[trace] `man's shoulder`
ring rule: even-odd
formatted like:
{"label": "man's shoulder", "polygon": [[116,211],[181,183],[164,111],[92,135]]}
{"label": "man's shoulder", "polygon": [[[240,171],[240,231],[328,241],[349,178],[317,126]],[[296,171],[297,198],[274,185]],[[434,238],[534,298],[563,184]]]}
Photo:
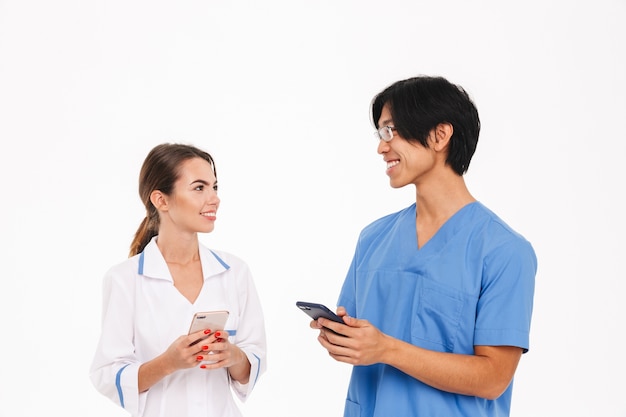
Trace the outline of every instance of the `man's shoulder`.
{"label": "man's shoulder", "polygon": [[392,225],[404,220],[409,216],[415,216],[415,203],[409,206],[395,212],[387,214],[373,221],[366,226],[362,229],[361,234],[363,236],[374,233],[375,234],[382,229],[383,230],[388,230]]}
{"label": "man's shoulder", "polygon": [[512,227],[498,215],[482,204],[478,203],[476,206],[476,210],[473,215],[474,233],[477,236],[482,236],[482,244],[487,252],[492,252],[499,253],[506,251],[511,253],[524,254],[534,257],[534,249],[531,243],[519,232]]}

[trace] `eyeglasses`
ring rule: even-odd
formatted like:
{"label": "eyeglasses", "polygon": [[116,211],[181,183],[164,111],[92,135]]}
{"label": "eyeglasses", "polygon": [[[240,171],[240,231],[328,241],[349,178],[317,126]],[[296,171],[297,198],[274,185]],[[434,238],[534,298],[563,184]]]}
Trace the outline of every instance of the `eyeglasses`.
{"label": "eyeglasses", "polygon": [[387,142],[391,141],[393,138],[393,132],[396,131],[396,128],[392,126],[384,126],[380,128],[375,132],[374,131],[374,136],[378,139]]}

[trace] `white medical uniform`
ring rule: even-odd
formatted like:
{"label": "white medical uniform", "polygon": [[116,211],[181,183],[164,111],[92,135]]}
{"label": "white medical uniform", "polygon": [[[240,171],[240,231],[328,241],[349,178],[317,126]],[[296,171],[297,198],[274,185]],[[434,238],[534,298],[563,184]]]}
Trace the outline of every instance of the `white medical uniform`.
{"label": "white medical uniform", "polygon": [[[171,275],[154,237],[143,252],[111,268],[105,276],[103,286],[103,304],[102,331],[90,372],[90,377],[97,390],[134,416],[140,417],[191,417],[200,416],[239,417],[241,414],[233,398],[232,391],[243,401],[249,396],[260,375],[266,370],[266,339],[263,312],[250,271],[246,263],[232,254],[208,249],[200,244],[200,257],[204,281],[200,294],[193,304],[174,287]],[[194,312],[228,310],[230,314],[224,330],[229,332],[229,341],[243,350],[251,364],[249,384],[242,384],[230,379],[227,369],[207,370],[196,367],[179,370],[164,378],[145,392],[138,393],[138,370],[141,364],[155,358],[166,350],[176,338],[187,334]]]}

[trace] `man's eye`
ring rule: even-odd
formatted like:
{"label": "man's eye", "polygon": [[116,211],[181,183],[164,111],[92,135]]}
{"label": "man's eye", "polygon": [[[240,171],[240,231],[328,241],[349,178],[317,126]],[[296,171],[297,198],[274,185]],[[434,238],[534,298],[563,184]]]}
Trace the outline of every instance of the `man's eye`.
{"label": "man's eye", "polygon": [[213,190],[217,192],[218,190],[218,185],[214,185],[213,188]]}

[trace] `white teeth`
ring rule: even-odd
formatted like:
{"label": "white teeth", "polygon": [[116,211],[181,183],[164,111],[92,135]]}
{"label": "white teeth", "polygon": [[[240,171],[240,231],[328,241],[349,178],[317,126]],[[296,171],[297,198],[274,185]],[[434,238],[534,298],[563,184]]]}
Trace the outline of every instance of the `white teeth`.
{"label": "white teeth", "polygon": [[387,162],[387,169],[388,169],[399,164],[399,161],[397,160],[393,160],[395,161],[391,161]]}
{"label": "white teeth", "polygon": [[202,216],[212,217],[216,216],[216,212],[204,212],[206,213],[201,213]]}

